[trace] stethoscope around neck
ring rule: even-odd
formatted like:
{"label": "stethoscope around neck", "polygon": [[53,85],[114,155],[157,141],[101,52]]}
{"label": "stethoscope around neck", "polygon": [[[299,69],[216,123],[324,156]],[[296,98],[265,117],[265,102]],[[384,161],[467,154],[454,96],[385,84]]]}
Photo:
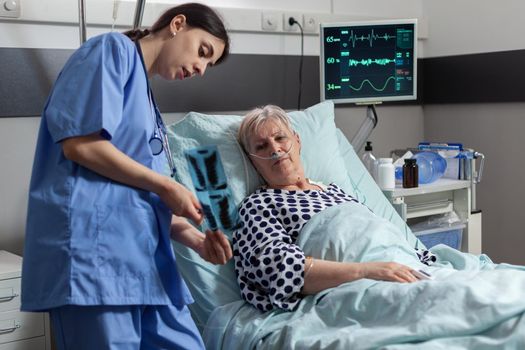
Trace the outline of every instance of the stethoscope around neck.
{"label": "stethoscope around neck", "polygon": [[149,145],[151,149],[153,155],[158,155],[162,152],[165,147],[165,143],[163,138],[167,133],[165,129],[165,126],[159,112],[157,107],[152,100],[151,94],[149,92],[150,98],[150,107],[154,108],[155,122],[154,133],[149,140]]}
{"label": "stethoscope around neck", "polygon": [[161,154],[164,150],[170,169],[171,177],[173,177],[176,171],[172,155],[169,144],[167,133],[167,129],[164,123],[157,105],[152,92],[147,74],[147,70],[144,62],[141,48],[138,39],[135,43],[145,72],[148,94],[148,98],[154,121],[154,132],[149,141],[149,146],[154,156]]}

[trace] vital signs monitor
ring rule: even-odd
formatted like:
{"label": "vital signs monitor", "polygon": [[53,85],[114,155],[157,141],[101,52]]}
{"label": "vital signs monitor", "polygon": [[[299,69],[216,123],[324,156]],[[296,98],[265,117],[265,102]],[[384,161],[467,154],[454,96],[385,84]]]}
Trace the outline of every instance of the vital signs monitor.
{"label": "vital signs monitor", "polygon": [[408,20],[360,21],[353,22],[321,24],[320,33],[320,64],[321,100],[331,100],[335,103],[356,103],[369,104],[387,101],[412,100],[417,98],[417,19]]}

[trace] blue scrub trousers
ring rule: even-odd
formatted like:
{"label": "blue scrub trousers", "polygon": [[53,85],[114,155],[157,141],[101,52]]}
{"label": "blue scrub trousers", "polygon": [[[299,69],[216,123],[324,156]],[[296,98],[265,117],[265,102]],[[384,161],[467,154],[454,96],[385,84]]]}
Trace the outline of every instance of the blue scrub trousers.
{"label": "blue scrub trousers", "polygon": [[204,349],[204,345],[187,306],[159,305],[85,306],[68,305],[50,310],[50,318],[55,337],[55,342],[59,350],[125,350],[196,349]]}

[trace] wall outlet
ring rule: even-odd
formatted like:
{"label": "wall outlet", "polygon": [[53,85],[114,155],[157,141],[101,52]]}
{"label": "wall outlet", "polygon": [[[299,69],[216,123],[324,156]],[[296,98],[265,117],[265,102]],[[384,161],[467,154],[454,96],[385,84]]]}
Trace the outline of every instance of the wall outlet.
{"label": "wall outlet", "polygon": [[295,24],[291,25],[289,23],[289,18],[292,17],[302,26],[303,20],[303,16],[301,13],[293,12],[285,12],[283,16],[283,30],[286,32],[299,32],[299,26]]}
{"label": "wall outlet", "polygon": [[311,14],[304,14],[303,17],[303,29],[305,33],[318,33],[319,29],[319,20],[318,16]]}
{"label": "wall outlet", "polygon": [[264,31],[277,31],[282,17],[281,13],[277,12],[273,12],[266,11],[262,12],[262,23],[261,23],[263,32]]}
{"label": "wall outlet", "polygon": [[0,0],[0,17],[5,17],[16,18],[20,17],[20,0]]}

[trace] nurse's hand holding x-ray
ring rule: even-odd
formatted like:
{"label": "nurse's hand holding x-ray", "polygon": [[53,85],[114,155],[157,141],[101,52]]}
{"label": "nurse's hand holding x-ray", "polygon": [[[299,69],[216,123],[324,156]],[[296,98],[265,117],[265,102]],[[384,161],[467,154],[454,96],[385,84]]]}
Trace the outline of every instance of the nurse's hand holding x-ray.
{"label": "nurse's hand holding x-ray", "polygon": [[173,216],[171,226],[171,237],[181,243],[193,249],[204,259],[215,264],[225,264],[232,256],[232,252],[230,244],[225,235],[218,231],[207,230],[205,235],[187,223],[183,218]]}
{"label": "nurse's hand holding x-ray", "polygon": [[134,187],[146,189],[157,194],[175,215],[172,219],[170,230],[171,238],[193,249],[204,259],[215,264],[225,264],[232,256],[232,251],[229,242],[221,231],[209,231],[204,234],[196,229],[181,217],[185,217],[200,225],[203,221],[203,216],[199,202],[190,191],[180,184],[141,165],[125,155],[97,133],[89,136],[66,139],[62,143],[65,157],[71,160],[116,181],[128,184]]}
{"label": "nurse's hand holding x-ray", "polygon": [[173,217],[170,230],[172,239],[193,249],[204,259],[214,264],[225,264],[232,256],[232,251],[228,240],[222,232],[209,230],[204,234],[196,229],[181,217],[187,218],[199,225],[203,222],[203,216],[199,202],[191,192],[180,184],[136,162],[121,152],[98,134],[67,139],[62,142],[64,154],[67,158],[79,164],[113,180],[156,193],[176,216]]}
{"label": "nurse's hand holding x-ray", "polygon": [[199,202],[193,194],[193,193],[179,183],[172,181],[165,184],[167,188],[158,193],[160,197],[172,210],[175,215],[181,217],[185,217],[191,220],[198,225],[202,224],[203,218],[202,209]]}

